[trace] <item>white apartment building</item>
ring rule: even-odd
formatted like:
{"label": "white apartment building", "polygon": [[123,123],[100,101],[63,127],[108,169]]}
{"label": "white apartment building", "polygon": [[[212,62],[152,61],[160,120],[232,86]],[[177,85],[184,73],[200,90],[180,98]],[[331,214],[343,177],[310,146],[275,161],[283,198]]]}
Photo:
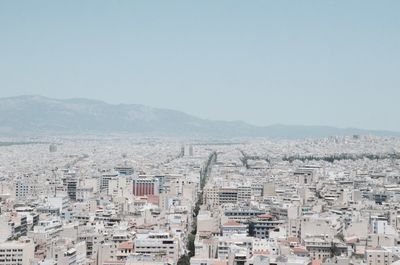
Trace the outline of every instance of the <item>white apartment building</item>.
{"label": "white apartment building", "polygon": [[24,215],[19,214],[15,213],[8,213],[0,216],[0,242],[7,240],[10,240],[15,239],[21,236],[26,236],[27,234],[27,217]]}
{"label": "white apartment building", "polygon": [[82,241],[75,244],[70,244],[72,243],[65,241],[61,240],[56,242],[52,245],[48,246],[48,251],[50,258],[56,261],[58,265],[81,265],[85,264],[86,258],[86,242]]}
{"label": "white apartment building", "polygon": [[247,225],[241,224],[237,222],[234,220],[229,220],[229,221],[223,224],[221,228],[222,235],[225,236],[230,236],[234,234],[247,235],[248,231]]}
{"label": "white apartment building", "polygon": [[30,186],[28,183],[21,181],[16,181],[15,184],[15,198],[18,200],[25,200],[28,196],[30,192]]}
{"label": "white apartment building", "polygon": [[109,192],[108,191],[109,185],[109,181],[118,177],[118,173],[116,172],[106,172],[108,173],[103,173],[100,178],[100,190]]}
{"label": "white apartment building", "polygon": [[251,186],[239,186],[237,189],[237,199],[239,202],[243,202],[250,201],[251,199],[252,191]]}
{"label": "white apartment building", "polygon": [[0,243],[0,265],[29,265],[33,262],[34,258],[34,245],[33,240],[24,237],[17,241],[11,241]]}
{"label": "white apartment building", "polygon": [[29,237],[35,239],[35,241],[41,241],[43,242],[56,236],[62,231],[62,223],[59,219],[55,218],[51,218],[53,219],[45,220],[41,220],[38,225],[34,227],[33,231],[29,231],[28,234]]}
{"label": "white apartment building", "polygon": [[172,238],[168,233],[151,233],[147,234],[138,234],[136,239],[134,241],[135,253],[140,254],[147,255],[162,256],[166,256],[170,259],[175,263],[178,261],[180,255],[179,250],[179,242],[176,238]]}

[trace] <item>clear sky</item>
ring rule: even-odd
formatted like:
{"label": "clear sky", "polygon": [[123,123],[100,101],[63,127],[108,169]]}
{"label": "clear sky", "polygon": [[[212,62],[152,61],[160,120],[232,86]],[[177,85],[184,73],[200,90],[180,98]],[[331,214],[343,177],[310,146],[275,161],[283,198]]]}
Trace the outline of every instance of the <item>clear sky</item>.
{"label": "clear sky", "polygon": [[117,1],[0,1],[0,97],[31,94],[60,98],[84,97],[103,100],[110,103],[136,103],[179,110],[204,118],[230,120],[242,120],[256,125],[281,124],[320,125],[400,130],[400,1],[335,0],[295,1]]}

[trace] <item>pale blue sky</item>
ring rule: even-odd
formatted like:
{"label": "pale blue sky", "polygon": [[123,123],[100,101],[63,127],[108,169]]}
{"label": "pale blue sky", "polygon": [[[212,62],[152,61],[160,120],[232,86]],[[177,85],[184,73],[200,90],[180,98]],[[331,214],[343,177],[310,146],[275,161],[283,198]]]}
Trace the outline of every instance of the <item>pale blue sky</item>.
{"label": "pale blue sky", "polygon": [[82,97],[98,99],[113,103],[137,103],[180,110],[204,118],[231,120],[241,120],[260,125],[278,123],[400,130],[400,1],[338,1],[209,1],[0,1],[0,97],[28,94],[36,94],[60,98]]}

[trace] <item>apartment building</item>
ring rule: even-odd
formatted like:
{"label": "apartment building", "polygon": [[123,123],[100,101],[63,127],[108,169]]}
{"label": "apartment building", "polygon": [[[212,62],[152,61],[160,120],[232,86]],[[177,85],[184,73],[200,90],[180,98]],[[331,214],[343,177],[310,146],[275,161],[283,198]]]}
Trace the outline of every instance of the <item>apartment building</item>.
{"label": "apartment building", "polygon": [[21,237],[18,241],[9,241],[0,243],[0,265],[31,265],[34,260],[34,245],[33,240],[25,237]]}
{"label": "apartment building", "polygon": [[158,178],[137,177],[133,179],[133,193],[135,196],[154,195],[158,195],[159,193],[159,182]]}
{"label": "apartment building", "polygon": [[365,253],[365,257],[367,265],[389,265],[393,263],[395,261],[394,256],[390,251],[380,247],[376,247],[378,248],[366,249]]}
{"label": "apartment building", "polygon": [[134,250],[136,254],[148,255],[161,256],[165,256],[172,260],[175,264],[178,260],[180,255],[180,250],[179,241],[168,233],[150,233],[148,234],[138,234],[134,241]]}

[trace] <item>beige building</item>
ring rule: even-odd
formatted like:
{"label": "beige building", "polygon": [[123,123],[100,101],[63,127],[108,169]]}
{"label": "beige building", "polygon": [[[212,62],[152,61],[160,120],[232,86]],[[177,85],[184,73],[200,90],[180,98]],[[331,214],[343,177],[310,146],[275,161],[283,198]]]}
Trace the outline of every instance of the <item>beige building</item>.
{"label": "beige building", "polygon": [[395,261],[393,255],[390,251],[377,247],[379,248],[367,249],[365,252],[366,259],[367,263],[367,265],[389,265],[393,263]]}
{"label": "beige building", "polygon": [[4,242],[0,244],[0,265],[29,265],[33,262],[34,258],[34,245],[33,240],[24,237],[17,241]]}

